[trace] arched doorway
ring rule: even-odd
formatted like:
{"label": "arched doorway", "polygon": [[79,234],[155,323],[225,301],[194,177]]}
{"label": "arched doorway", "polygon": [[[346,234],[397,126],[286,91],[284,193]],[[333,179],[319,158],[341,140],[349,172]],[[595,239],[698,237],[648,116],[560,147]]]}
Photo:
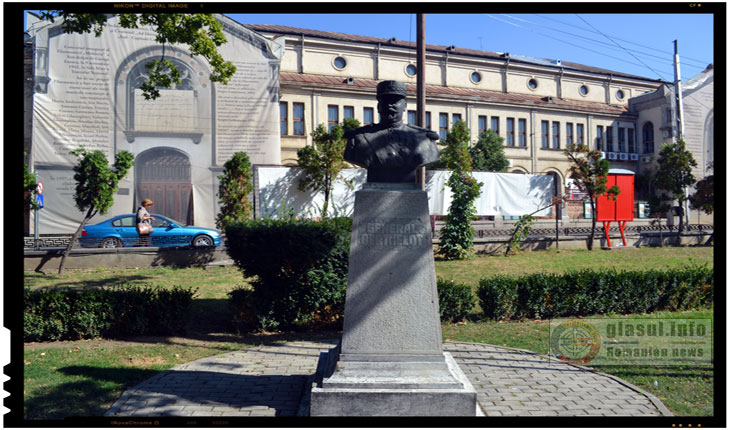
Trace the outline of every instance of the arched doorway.
{"label": "arched doorway", "polygon": [[135,162],[135,184],[137,205],[145,198],[151,198],[154,202],[153,212],[171,218],[184,224],[193,224],[191,169],[189,157],[181,151],[166,147],[160,147],[145,151],[138,155]]}

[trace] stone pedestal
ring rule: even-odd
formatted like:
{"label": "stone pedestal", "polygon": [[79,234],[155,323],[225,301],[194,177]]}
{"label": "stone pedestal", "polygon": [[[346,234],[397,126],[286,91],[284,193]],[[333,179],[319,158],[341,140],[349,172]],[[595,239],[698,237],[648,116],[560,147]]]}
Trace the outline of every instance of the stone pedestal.
{"label": "stone pedestal", "polygon": [[476,412],[476,392],[451,356],[442,351],[441,333],[427,193],[410,184],[367,183],[356,195],[355,200],[343,334],[339,358],[332,374],[325,377],[320,387],[312,388],[310,414],[314,416],[380,415],[391,416],[474,416]]}

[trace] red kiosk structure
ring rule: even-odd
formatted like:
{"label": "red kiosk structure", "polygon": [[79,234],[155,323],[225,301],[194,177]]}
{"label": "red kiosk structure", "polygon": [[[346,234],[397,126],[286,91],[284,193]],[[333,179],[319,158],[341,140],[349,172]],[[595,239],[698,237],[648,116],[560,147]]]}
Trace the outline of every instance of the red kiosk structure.
{"label": "red kiosk structure", "polygon": [[624,230],[627,221],[633,221],[634,197],[634,172],[622,169],[609,169],[607,177],[607,182],[606,186],[609,188],[615,185],[620,189],[620,193],[616,196],[616,200],[610,199],[607,194],[600,196],[596,202],[596,221],[603,222],[605,235],[609,249],[612,245],[609,236],[610,224],[614,221],[618,222],[623,244],[626,247],[626,242]]}

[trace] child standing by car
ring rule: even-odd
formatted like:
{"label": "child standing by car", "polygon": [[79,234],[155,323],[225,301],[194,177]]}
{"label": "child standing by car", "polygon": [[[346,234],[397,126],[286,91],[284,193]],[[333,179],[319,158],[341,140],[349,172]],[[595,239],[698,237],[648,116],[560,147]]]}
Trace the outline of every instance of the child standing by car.
{"label": "child standing by car", "polygon": [[140,243],[146,246],[150,246],[150,234],[152,233],[153,229],[150,221],[155,219],[150,215],[147,209],[153,205],[153,200],[146,198],[142,200],[141,205],[138,209],[136,217],[137,225],[137,230],[140,236]]}

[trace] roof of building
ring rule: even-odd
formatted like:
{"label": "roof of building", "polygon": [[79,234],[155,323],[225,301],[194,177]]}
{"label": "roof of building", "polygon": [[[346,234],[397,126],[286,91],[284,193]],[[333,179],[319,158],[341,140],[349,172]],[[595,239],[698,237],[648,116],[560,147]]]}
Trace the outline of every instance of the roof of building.
{"label": "roof of building", "polygon": [[[558,68],[573,69],[578,71],[623,77],[653,82],[665,82],[660,79],[653,79],[565,61],[546,59],[503,53],[470,49],[448,46],[426,44],[426,50],[432,51],[486,58],[504,60],[509,57],[510,61],[534,64]],[[416,49],[417,44],[413,42],[382,38],[299,28],[279,25],[257,24],[243,24],[249,29],[259,32],[275,33],[285,35],[308,36],[341,41],[379,44]]]}
{"label": "roof of building", "polygon": [[[448,87],[437,85],[426,85],[426,97],[442,97],[462,100],[469,98],[478,101],[550,108],[571,109],[587,112],[611,114],[620,114],[628,112],[628,106],[617,106],[594,102],[586,102],[525,94],[506,93],[495,91]],[[379,81],[370,79],[357,78],[350,80],[339,77],[281,71],[280,76],[281,84],[309,85],[326,89],[334,89],[349,90],[356,89],[371,92],[375,95],[376,87]],[[417,90],[415,84],[406,84],[409,95],[415,96]]]}

